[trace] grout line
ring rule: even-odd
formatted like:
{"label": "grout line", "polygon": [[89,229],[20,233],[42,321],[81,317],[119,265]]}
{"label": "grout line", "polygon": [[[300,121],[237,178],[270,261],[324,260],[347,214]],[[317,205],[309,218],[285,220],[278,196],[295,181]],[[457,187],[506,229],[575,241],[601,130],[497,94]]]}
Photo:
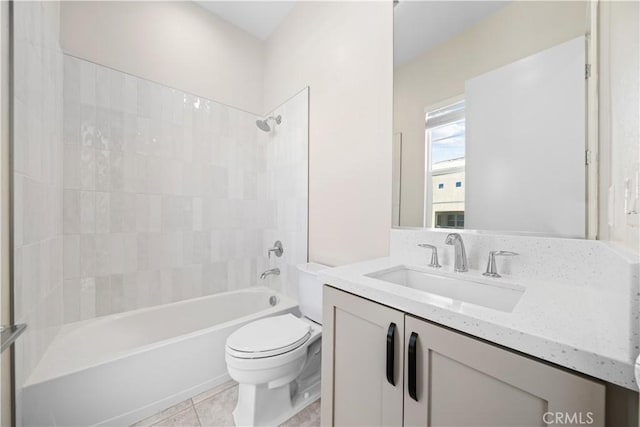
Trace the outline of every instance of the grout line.
{"label": "grout line", "polygon": [[[194,405],[195,405],[210,399],[228,390],[233,387],[239,385],[235,381],[231,380],[210,389],[191,398],[192,401]],[[208,391],[212,390],[214,388],[221,387],[227,383],[227,387],[221,388],[218,392],[200,400],[197,403],[194,399],[198,396],[207,392]]]}
{"label": "grout line", "polygon": [[193,398],[190,399],[192,407],[196,415],[196,416],[198,423],[199,426],[202,427],[202,422],[200,418],[199,414],[195,406],[195,404],[193,400]]}
{"label": "grout line", "polygon": [[[168,416],[162,419],[158,420],[157,420],[149,424],[143,424],[144,427],[152,427],[164,422],[168,420],[171,416]],[[137,423],[135,424],[137,424],[155,416],[159,414],[155,414],[142,420]]]}
{"label": "grout line", "polygon": [[232,380],[231,381],[227,381],[226,383],[221,384],[221,386],[226,384],[227,386],[222,389],[217,393],[212,396],[212,397],[222,393],[225,391],[226,391],[233,387],[238,386],[238,383]]}
{"label": "grout line", "polygon": [[[161,419],[153,421],[152,423],[145,423],[140,426],[142,427],[152,427],[157,425],[166,421],[170,418],[179,414],[186,410],[181,410],[165,417]],[[138,421],[132,425],[137,425],[152,418],[156,417],[163,412],[168,411],[171,409],[176,407],[185,401],[182,401],[178,403],[157,413]],[[186,399],[189,400],[191,399]],[[187,409],[189,408],[184,408]]]}
{"label": "grout line", "polygon": [[[161,420],[159,420],[150,425],[149,427],[152,427],[160,425],[166,421],[172,418],[174,418],[183,413],[187,412],[190,408],[185,408],[185,409],[167,417]],[[198,420],[199,424],[200,424],[199,418]],[[195,408],[192,407],[194,410],[195,412]],[[172,425],[174,424],[169,424]]]}

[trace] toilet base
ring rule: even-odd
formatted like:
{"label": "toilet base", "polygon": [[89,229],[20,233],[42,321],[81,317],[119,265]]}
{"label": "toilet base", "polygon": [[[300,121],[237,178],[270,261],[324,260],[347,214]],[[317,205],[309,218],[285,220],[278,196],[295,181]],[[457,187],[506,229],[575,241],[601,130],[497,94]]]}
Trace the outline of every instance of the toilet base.
{"label": "toilet base", "polygon": [[[308,342],[298,350],[301,354],[284,365],[275,366],[280,369],[265,375],[265,369],[258,369],[250,370],[251,364],[233,359],[227,354],[227,361],[231,377],[239,383],[237,404],[233,412],[234,422],[237,427],[252,426],[278,426],[320,398],[321,370],[321,329],[318,325],[313,324],[314,333]],[[256,374],[262,374],[261,378]]]}
{"label": "toilet base", "polygon": [[308,382],[304,384],[294,381],[288,384],[269,390],[265,384],[256,385],[248,384],[239,384],[238,401],[233,413],[234,420],[236,427],[251,426],[278,426],[320,398],[320,383],[318,375],[317,381]]}

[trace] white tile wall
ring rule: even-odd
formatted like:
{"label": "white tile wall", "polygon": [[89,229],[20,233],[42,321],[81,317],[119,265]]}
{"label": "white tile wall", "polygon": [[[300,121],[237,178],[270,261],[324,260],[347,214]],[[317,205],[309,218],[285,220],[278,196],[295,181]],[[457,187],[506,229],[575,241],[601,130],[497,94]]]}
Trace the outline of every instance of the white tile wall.
{"label": "white tile wall", "polygon": [[278,240],[282,241],[284,252],[282,258],[261,259],[258,267],[259,273],[267,268],[280,267],[281,277],[271,276],[265,281],[271,286],[297,298],[297,288],[298,272],[296,265],[307,262],[308,256],[307,231],[308,207],[308,116],[309,89],[305,88],[268,115],[282,115],[282,123],[278,125],[269,134],[257,129],[259,150],[255,159],[256,172],[245,178],[245,182],[256,183],[258,200],[266,202],[261,204],[254,219],[265,228],[261,244],[263,254]]}
{"label": "white tile wall", "polygon": [[[296,296],[296,264],[307,261],[307,190],[308,90],[303,91],[272,113],[283,115],[283,124],[267,135],[255,127],[257,116],[62,54],[58,44],[58,2],[16,2],[15,7],[14,177],[15,321],[28,323],[28,329],[16,345],[16,374],[18,406],[21,394],[20,386],[26,380],[63,323],[260,284],[258,277],[263,270],[278,265],[284,273],[263,283]],[[282,258],[267,260],[266,251],[276,239],[282,240],[286,251]]]}
{"label": "white tile wall", "polygon": [[[28,324],[26,332],[16,343],[16,372],[17,400],[21,395],[20,388],[38,362],[63,321],[63,265],[67,260],[63,258],[63,225],[78,223],[71,211],[63,215],[62,205],[78,206],[80,200],[74,195],[63,191],[63,157],[74,155],[63,150],[62,104],[63,76],[63,58],[58,43],[58,4],[54,2],[19,2],[14,5],[14,106],[14,229],[15,233],[14,248],[14,306],[16,322]],[[78,181],[76,177],[68,176],[70,182]],[[69,263],[69,270],[75,267]]]}
{"label": "white tile wall", "polygon": [[269,279],[264,283],[295,294],[295,264],[307,260],[307,187],[308,93],[306,89],[274,112],[283,115],[283,124],[269,135],[257,129],[255,115],[82,60],[64,55],[64,236],[65,322],[258,285],[258,275],[267,267],[266,250],[278,238],[285,244],[285,257],[276,261],[283,271],[282,277]]}

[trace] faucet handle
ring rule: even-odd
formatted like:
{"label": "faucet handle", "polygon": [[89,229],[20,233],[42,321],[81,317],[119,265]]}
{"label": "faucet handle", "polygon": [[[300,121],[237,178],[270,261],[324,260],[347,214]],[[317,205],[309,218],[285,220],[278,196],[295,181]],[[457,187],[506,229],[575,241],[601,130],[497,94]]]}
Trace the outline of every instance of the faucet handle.
{"label": "faucet handle", "polygon": [[486,270],[482,275],[492,277],[498,278],[502,276],[497,272],[497,267],[495,259],[495,256],[512,256],[519,255],[518,253],[510,251],[490,251]]}
{"label": "faucet handle", "polygon": [[437,251],[437,247],[433,245],[427,244],[419,244],[416,246],[423,248],[430,249],[432,250],[432,254],[430,264],[427,266],[434,268],[441,268],[441,266],[439,263]]}
{"label": "faucet handle", "polygon": [[281,241],[277,240],[272,248],[268,249],[268,256],[269,260],[271,258],[271,254],[274,253],[277,257],[281,257],[282,256],[284,251],[283,248]]}

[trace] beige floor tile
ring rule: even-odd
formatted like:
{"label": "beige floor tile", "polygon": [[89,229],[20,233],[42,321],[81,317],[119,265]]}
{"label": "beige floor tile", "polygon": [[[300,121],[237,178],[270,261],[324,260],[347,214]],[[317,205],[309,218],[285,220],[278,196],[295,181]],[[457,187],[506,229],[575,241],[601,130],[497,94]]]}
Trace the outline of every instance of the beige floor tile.
{"label": "beige floor tile", "polygon": [[140,421],[132,426],[139,427],[144,427],[153,425],[158,422],[162,421],[175,415],[179,413],[192,406],[192,401],[189,399],[175,405],[147,418]]}
{"label": "beige floor tile", "polygon": [[[234,426],[232,412],[237,402],[238,388],[236,382],[228,382],[194,397],[194,401],[188,400],[165,410],[134,425],[136,426],[161,427],[229,427]],[[281,427],[320,427],[320,401],[318,400],[293,417],[283,423]]]}
{"label": "beige floor tile", "polygon": [[188,408],[166,419],[152,425],[152,427],[200,427],[200,422],[195,410],[194,406],[189,406]]}
{"label": "beige floor tile", "polygon": [[310,405],[300,412],[293,417],[283,423],[280,427],[318,427],[321,425],[320,420],[320,399]]}
{"label": "beige floor tile", "polygon": [[192,398],[194,405],[213,396],[232,387],[237,385],[236,381],[230,380],[215,387],[211,389],[201,393],[197,395]]}
{"label": "beige floor tile", "polygon": [[207,399],[195,404],[195,408],[198,416],[203,427],[216,426],[214,427],[232,426],[234,425],[232,413],[237,401],[238,387],[239,386],[235,385]]}

